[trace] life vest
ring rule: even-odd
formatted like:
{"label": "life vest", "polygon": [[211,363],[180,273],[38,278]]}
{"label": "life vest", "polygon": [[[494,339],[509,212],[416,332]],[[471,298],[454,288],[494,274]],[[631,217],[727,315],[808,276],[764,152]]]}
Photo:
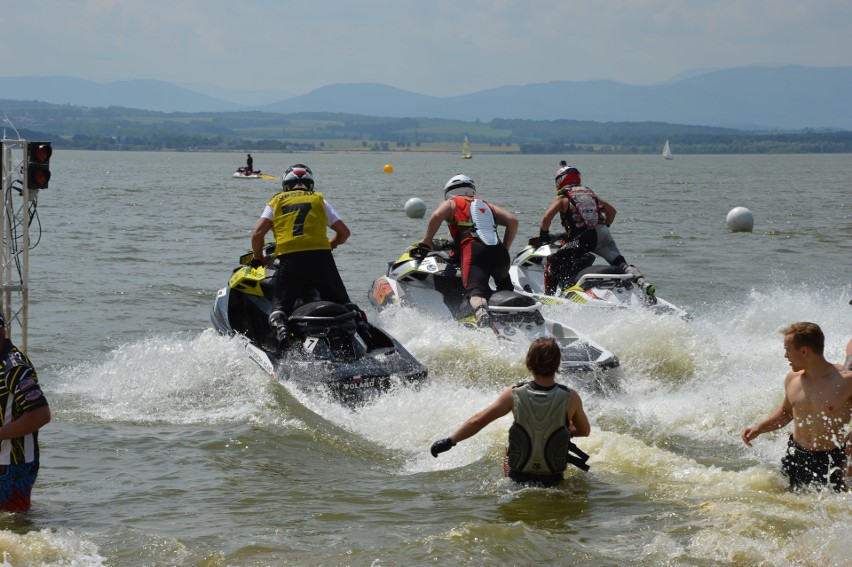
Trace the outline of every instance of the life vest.
{"label": "life vest", "polygon": [[332,250],[327,234],[327,218],[324,199],[321,193],[300,190],[279,192],[267,203],[273,210],[273,232],[275,236],[276,244],[275,254],[279,255],[293,252],[315,250]]}
{"label": "life vest", "polygon": [[595,193],[586,186],[570,186],[559,190],[558,195],[568,200],[569,206],[567,211],[560,213],[562,224],[570,235],[574,235],[587,229],[592,228],[605,222],[605,216],[599,200]]}
{"label": "life vest", "polygon": [[571,441],[571,436],[568,426],[567,410],[571,392],[565,385],[557,384],[548,390],[540,389],[530,381],[517,384],[512,390],[514,405],[513,412],[515,420],[509,431],[509,442],[507,454],[509,467],[514,471],[533,474],[551,475],[563,472],[571,460],[569,453],[575,446]]}
{"label": "life vest", "polygon": [[474,238],[489,246],[498,245],[500,241],[497,231],[497,227],[491,207],[488,203],[478,198],[466,196],[456,196],[452,198],[456,206],[453,218],[448,221],[450,231],[457,245],[467,238]]}

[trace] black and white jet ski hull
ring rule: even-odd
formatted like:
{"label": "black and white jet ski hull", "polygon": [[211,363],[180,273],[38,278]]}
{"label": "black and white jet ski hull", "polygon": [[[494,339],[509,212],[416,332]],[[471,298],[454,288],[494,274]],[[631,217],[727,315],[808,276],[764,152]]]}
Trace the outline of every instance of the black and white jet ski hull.
{"label": "black and white jet ski hull", "polygon": [[510,268],[510,274],[515,290],[528,295],[549,306],[567,305],[572,306],[581,305],[585,307],[613,310],[636,308],[644,308],[659,314],[672,314],[684,318],[689,318],[687,312],[657,295],[653,287],[643,282],[637,282],[633,275],[624,273],[618,268],[603,264],[595,264],[583,269],[576,275],[573,284],[552,294],[547,294],[544,283],[544,269],[548,257],[557,250],[557,246],[548,245],[538,246],[529,245],[516,255]]}
{"label": "black and white jet ski hull", "polygon": [[[373,281],[369,295],[370,302],[379,310],[395,306],[417,309],[434,317],[455,321],[472,328],[477,328],[472,311],[464,295],[458,269],[445,253],[437,251],[422,259],[412,258],[407,252],[396,261],[389,264],[387,274]],[[501,337],[512,341],[528,343],[538,336],[554,336],[562,347],[562,371],[605,370],[619,366],[618,358],[589,337],[566,325],[543,317],[541,313],[541,304],[522,294],[512,291],[497,291],[489,300],[488,309],[491,319],[491,330]]]}
{"label": "black and white jet ski hull", "polygon": [[[290,319],[295,334],[285,349],[280,348],[267,322],[271,307],[271,282],[264,281],[261,292],[235,289],[232,283],[218,291],[211,312],[212,323],[220,334],[234,337],[242,342],[249,357],[274,379],[285,384],[292,384],[305,391],[322,391],[334,399],[348,405],[355,405],[368,401],[400,384],[416,384],[427,378],[427,369],[393,337],[377,326],[367,323],[356,330],[346,307],[321,301],[308,302],[294,310]],[[266,270],[270,277],[274,277],[274,270]],[[343,323],[337,324],[330,322],[335,318]],[[253,270],[246,266],[237,270]]]}

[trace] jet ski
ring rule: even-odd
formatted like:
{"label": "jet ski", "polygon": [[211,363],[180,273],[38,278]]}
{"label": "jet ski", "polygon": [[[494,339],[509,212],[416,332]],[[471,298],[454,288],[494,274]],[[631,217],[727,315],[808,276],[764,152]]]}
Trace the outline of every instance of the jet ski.
{"label": "jet ski", "polygon": [[322,390],[334,400],[350,406],[360,405],[391,389],[396,384],[416,385],[427,378],[427,369],[391,335],[366,320],[366,316],[353,304],[343,305],[323,300],[312,290],[299,300],[288,321],[293,335],[282,348],[268,322],[272,305],[274,278],[278,277],[273,259],[274,244],[264,248],[270,265],[256,268],[250,266],[251,252],[240,257],[240,267],[234,269],[227,285],[218,291],[211,312],[212,323],[219,334],[237,337],[244,342],[248,355],[273,378],[283,383],[294,383],[298,388],[312,392]]}
{"label": "jet ski", "polygon": [[[370,303],[379,310],[397,306],[415,308],[436,316],[452,319],[472,329],[478,329],[476,321],[462,286],[460,269],[452,242],[446,239],[432,239],[436,247],[421,258],[417,253],[418,245],[411,245],[397,260],[389,262],[386,275],[373,280],[369,294]],[[530,296],[513,291],[495,291],[489,299],[487,308],[491,319],[491,331],[502,339],[528,343],[538,336],[554,336],[562,347],[562,371],[587,371],[611,369],[619,366],[618,358],[586,336],[563,324],[544,318],[541,312],[541,303]]]}
{"label": "jet ski", "polygon": [[233,176],[234,178],[251,179],[277,179],[277,177],[272,175],[264,174],[259,170],[251,170],[245,167],[240,167],[234,172]]}
{"label": "jet ski", "polygon": [[532,238],[526,247],[516,255],[510,268],[510,276],[516,290],[549,305],[560,305],[570,303],[597,308],[611,309],[646,308],[660,314],[673,314],[685,319],[689,317],[687,312],[657,295],[655,286],[645,281],[644,278],[624,273],[619,267],[594,263],[597,256],[591,253],[586,254],[579,264],[585,266],[576,273],[563,288],[550,295],[546,294],[544,282],[544,270],[550,255],[555,253],[565,241],[560,239],[552,243],[539,246],[537,238]]}

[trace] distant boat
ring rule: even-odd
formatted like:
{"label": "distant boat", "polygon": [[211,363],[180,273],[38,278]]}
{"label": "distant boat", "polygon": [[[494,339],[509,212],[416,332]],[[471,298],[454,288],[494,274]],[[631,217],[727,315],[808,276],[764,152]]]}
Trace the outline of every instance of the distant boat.
{"label": "distant boat", "polygon": [[672,151],[671,153],[670,145],[668,140],[666,140],[664,146],[662,153],[663,157],[668,160],[672,160],[673,158]]}
{"label": "distant boat", "polygon": [[462,152],[462,159],[472,159],[472,155],[469,142],[467,134],[465,135],[463,143]]}

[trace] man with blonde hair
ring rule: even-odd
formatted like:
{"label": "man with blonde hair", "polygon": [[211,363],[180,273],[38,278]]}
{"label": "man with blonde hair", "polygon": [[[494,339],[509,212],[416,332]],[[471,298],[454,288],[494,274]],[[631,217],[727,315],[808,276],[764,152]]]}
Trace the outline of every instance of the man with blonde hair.
{"label": "man with blonde hair", "polygon": [[844,473],[848,454],[852,452],[852,432],[846,432],[852,413],[852,373],[841,365],[828,362],[824,357],[824,335],[818,324],[798,321],[783,330],[785,355],[792,369],[784,379],[785,395],[780,406],[766,418],[755,426],[745,428],[740,436],[746,445],[751,446],[751,441],[762,434],[782,428],[792,421],[793,429],[788,442],[787,454],[782,460],[782,471],[789,479],[791,489],[798,489],[812,484],[816,486],[827,484],[837,491],[845,490]]}

